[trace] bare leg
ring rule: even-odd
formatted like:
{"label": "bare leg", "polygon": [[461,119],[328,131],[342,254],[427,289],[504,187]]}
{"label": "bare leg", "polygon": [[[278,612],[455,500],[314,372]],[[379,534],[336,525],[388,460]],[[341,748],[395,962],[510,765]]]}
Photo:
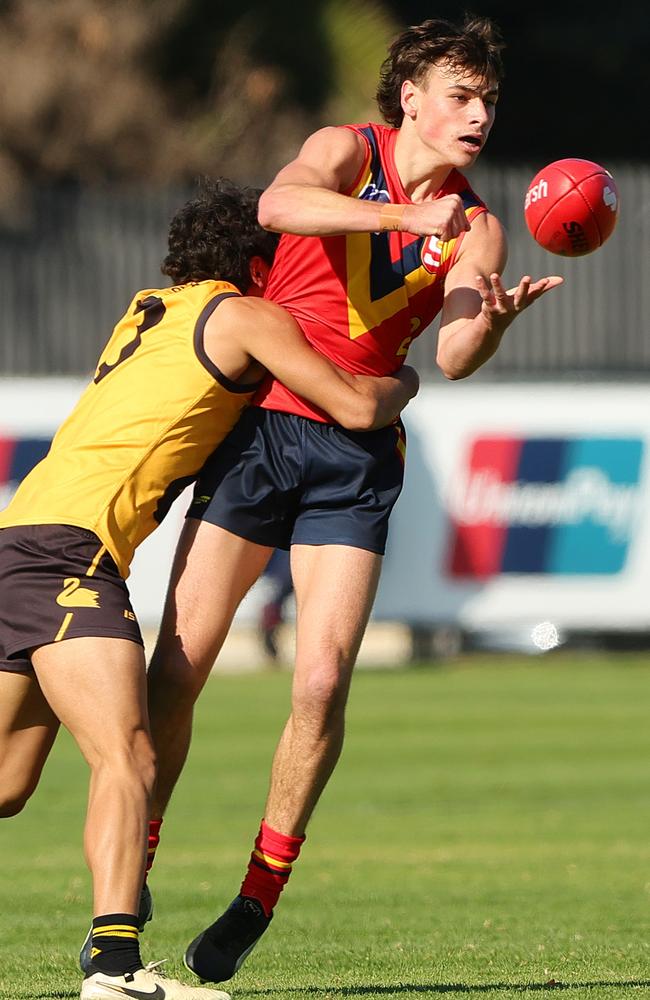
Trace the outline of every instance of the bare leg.
{"label": "bare leg", "polygon": [[[292,711],[275,752],[263,826],[259,833],[280,849],[287,864],[297,856],[296,841],[289,843],[291,838],[300,838],[339,757],[343,741],[345,708],[352,671],[372,605],[381,569],[381,556],[347,546],[292,546],[292,568],[297,604],[297,650],[292,699]],[[270,886],[259,875],[259,851],[255,851],[239,895],[222,915],[190,943],[185,954],[185,964],[205,981],[221,982],[233,976],[271,922],[273,908],[285,879],[279,879],[271,861]]]}
{"label": "bare leg", "polygon": [[145,860],[146,835],[155,765],[147,721],[144,654],[140,646],[130,640],[92,637],[70,639],[40,647],[33,652],[32,659],[41,688],[52,709],[74,737],[91,769],[90,789],[84,842],[87,861],[93,877],[95,914],[120,913],[137,914]]}
{"label": "bare leg", "polygon": [[35,676],[1,671],[0,676],[0,817],[14,816],[21,811],[37,785],[45,762],[58,732],[59,722],[45,699]]}
{"label": "bare leg", "polygon": [[296,546],[292,547],[292,569],[297,603],[297,646],[291,713],[275,753],[265,814],[266,822],[275,830],[289,836],[301,836],[340,755],[344,733],[344,716],[352,671],[370,613],[380,574],[382,557],[361,549],[344,546]]}
{"label": "bare leg", "polygon": [[148,691],[151,731],[158,762],[158,773],[152,805],[152,818],[162,818],[186,759],[191,739],[193,708],[226,637],[238,605],[265,567],[273,550],[245,540],[208,522],[188,518],[181,535],[175,557],[160,631],[148,673]]}

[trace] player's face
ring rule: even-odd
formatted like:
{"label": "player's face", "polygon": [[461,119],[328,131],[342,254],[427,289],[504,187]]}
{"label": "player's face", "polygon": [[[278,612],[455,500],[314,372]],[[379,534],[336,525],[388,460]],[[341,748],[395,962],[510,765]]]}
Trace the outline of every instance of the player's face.
{"label": "player's face", "polygon": [[451,67],[443,63],[433,65],[420,86],[406,80],[402,90],[402,99],[405,115],[411,119],[421,142],[434,154],[438,162],[461,168],[469,166],[474,162],[484,145],[494,121],[498,88],[494,81],[477,76],[465,70]]}

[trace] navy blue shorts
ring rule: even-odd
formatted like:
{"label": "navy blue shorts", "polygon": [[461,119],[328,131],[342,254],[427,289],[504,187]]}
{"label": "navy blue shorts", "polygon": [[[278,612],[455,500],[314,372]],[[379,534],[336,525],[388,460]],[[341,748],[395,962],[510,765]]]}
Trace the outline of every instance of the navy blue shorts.
{"label": "navy blue shorts", "polygon": [[265,546],[287,549],[293,544],[321,545],[342,544],[384,554],[389,516],[403,485],[405,434],[401,422],[372,432],[356,432],[291,414],[251,406],[205,464],[199,476],[187,516],[205,520],[246,539]]}

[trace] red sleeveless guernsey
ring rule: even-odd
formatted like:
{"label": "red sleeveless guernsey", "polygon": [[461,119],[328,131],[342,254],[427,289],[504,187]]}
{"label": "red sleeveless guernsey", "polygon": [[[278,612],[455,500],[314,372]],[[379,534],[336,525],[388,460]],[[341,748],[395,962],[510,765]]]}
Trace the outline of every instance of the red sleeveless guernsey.
{"label": "red sleeveless guernsey", "polygon": [[[282,234],[265,296],[289,310],[314,348],[350,373],[381,376],[395,372],[405,361],[410,343],[430,324],[442,307],[445,276],[455,259],[464,234],[444,243],[434,237],[422,237],[394,231],[315,237]],[[376,124],[346,126],[365,138],[368,153],[357,179],[347,194],[361,199],[391,203],[410,203],[394,165],[394,147],[398,129]],[[253,401],[262,407],[300,415],[325,422],[333,422],[329,416],[269,376]],[[457,193],[461,196],[469,222],[487,209],[461,174],[453,168],[436,197]]]}

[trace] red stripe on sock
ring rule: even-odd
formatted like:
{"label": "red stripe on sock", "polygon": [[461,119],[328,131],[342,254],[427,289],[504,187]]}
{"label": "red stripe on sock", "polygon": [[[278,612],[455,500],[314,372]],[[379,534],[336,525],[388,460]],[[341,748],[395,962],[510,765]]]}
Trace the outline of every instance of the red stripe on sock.
{"label": "red stripe on sock", "polygon": [[162,818],[157,820],[150,820],[149,824],[148,843],[147,857],[145,871],[145,879],[153,864],[160,839],[160,830],[163,820]]}

